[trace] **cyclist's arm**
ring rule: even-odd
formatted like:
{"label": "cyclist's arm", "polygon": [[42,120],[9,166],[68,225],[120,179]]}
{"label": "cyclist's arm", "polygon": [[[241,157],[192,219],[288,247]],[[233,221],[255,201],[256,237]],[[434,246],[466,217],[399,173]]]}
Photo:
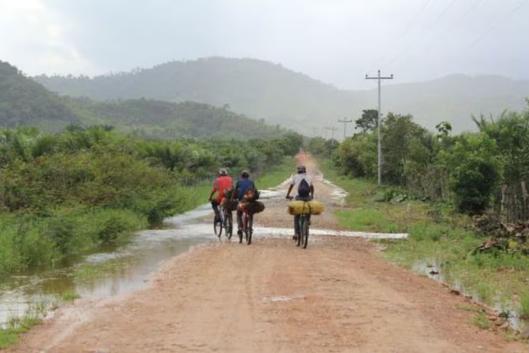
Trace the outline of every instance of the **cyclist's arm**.
{"label": "cyclist's arm", "polygon": [[314,186],[312,183],[310,186],[310,190],[311,198],[314,198]]}
{"label": "cyclist's arm", "polygon": [[218,190],[218,183],[216,179],[213,184],[213,186],[212,190],[208,199],[210,200],[208,201],[212,201],[213,200],[213,196]]}
{"label": "cyclist's arm", "polygon": [[294,184],[290,184],[290,185],[287,192],[286,198],[289,198],[290,196],[290,194],[294,186]]}

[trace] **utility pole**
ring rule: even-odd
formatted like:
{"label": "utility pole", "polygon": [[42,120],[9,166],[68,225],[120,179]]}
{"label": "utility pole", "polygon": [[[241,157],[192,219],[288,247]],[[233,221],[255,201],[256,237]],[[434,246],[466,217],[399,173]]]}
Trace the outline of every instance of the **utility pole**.
{"label": "utility pole", "polygon": [[352,120],[348,120],[345,118],[343,119],[339,119],[338,121],[339,123],[343,123],[344,127],[344,141],[346,138],[346,126],[348,123],[352,123],[354,121]]}
{"label": "utility pole", "polygon": [[325,127],[325,129],[331,132],[331,139],[334,139],[334,134],[336,130],[337,132],[337,128],[333,127]]}
{"label": "utility pole", "polygon": [[381,136],[381,80],[393,79],[395,75],[391,74],[390,76],[382,77],[379,69],[376,77],[371,77],[366,74],[364,79],[376,79],[378,82],[378,100],[377,123],[377,141],[378,163],[378,185],[380,186],[382,182],[382,159]]}

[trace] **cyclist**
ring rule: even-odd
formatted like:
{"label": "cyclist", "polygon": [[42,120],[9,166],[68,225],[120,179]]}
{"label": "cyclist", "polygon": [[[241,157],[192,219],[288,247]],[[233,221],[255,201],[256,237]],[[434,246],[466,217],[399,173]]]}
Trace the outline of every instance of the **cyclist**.
{"label": "cyclist", "polygon": [[[295,199],[298,200],[308,201],[313,199],[314,195],[314,186],[311,177],[307,174],[305,166],[301,165],[297,167],[297,174],[293,175],[292,179],[287,192],[286,199],[293,199],[290,195],[293,189],[296,189],[296,194]],[[293,238],[295,241],[299,235],[300,231],[299,226],[299,214],[294,217],[294,224],[295,234]],[[309,223],[310,221],[310,214],[309,216]]]}
{"label": "cyclist", "polygon": [[245,206],[245,203],[250,202],[255,200],[256,190],[257,190],[254,183],[251,179],[248,171],[245,170],[241,172],[240,177],[235,186],[234,192],[232,193],[232,197],[236,198],[239,202],[239,207],[237,207],[237,216],[238,230],[237,234],[240,236],[242,233],[242,211]]}
{"label": "cyclist", "polygon": [[[221,219],[220,212],[218,206],[222,204],[225,198],[228,191],[233,189],[233,180],[231,176],[230,177],[226,168],[219,168],[218,175],[213,184],[213,188],[209,197],[209,200],[215,213],[215,220],[216,222]],[[213,198],[213,194],[217,194],[215,198]]]}

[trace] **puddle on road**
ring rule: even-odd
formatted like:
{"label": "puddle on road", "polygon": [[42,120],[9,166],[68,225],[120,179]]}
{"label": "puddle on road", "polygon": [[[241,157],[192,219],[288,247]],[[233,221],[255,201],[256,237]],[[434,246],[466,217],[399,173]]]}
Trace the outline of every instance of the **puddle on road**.
{"label": "puddle on road", "polygon": [[278,302],[286,302],[299,299],[305,299],[305,296],[303,295],[299,295],[287,296],[282,295],[278,296],[274,296],[268,297],[263,298],[263,302],[277,303]]}

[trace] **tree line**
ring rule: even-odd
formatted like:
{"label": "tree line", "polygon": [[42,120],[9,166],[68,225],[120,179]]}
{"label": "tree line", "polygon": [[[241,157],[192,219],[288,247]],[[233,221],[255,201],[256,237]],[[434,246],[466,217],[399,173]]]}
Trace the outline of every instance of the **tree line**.
{"label": "tree line", "polygon": [[[453,134],[451,125],[447,122],[440,122],[433,133],[414,122],[412,116],[392,113],[387,114],[381,126],[383,161],[382,176],[385,184],[406,189],[410,196],[428,200],[449,202],[460,212],[473,215],[491,211],[504,215],[512,221],[520,221],[529,219],[527,183],[529,182],[529,109],[519,112],[505,112],[496,118],[482,116],[473,118],[478,131]],[[309,149],[319,154],[331,158],[336,167],[344,174],[372,179],[376,178],[377,172],[377,114],[376,110],[364,110],[361,118],[355,121],[356,133],[341,143],[314,138],[309,144]],[[518,191],[509,194],[510,189]]]}

